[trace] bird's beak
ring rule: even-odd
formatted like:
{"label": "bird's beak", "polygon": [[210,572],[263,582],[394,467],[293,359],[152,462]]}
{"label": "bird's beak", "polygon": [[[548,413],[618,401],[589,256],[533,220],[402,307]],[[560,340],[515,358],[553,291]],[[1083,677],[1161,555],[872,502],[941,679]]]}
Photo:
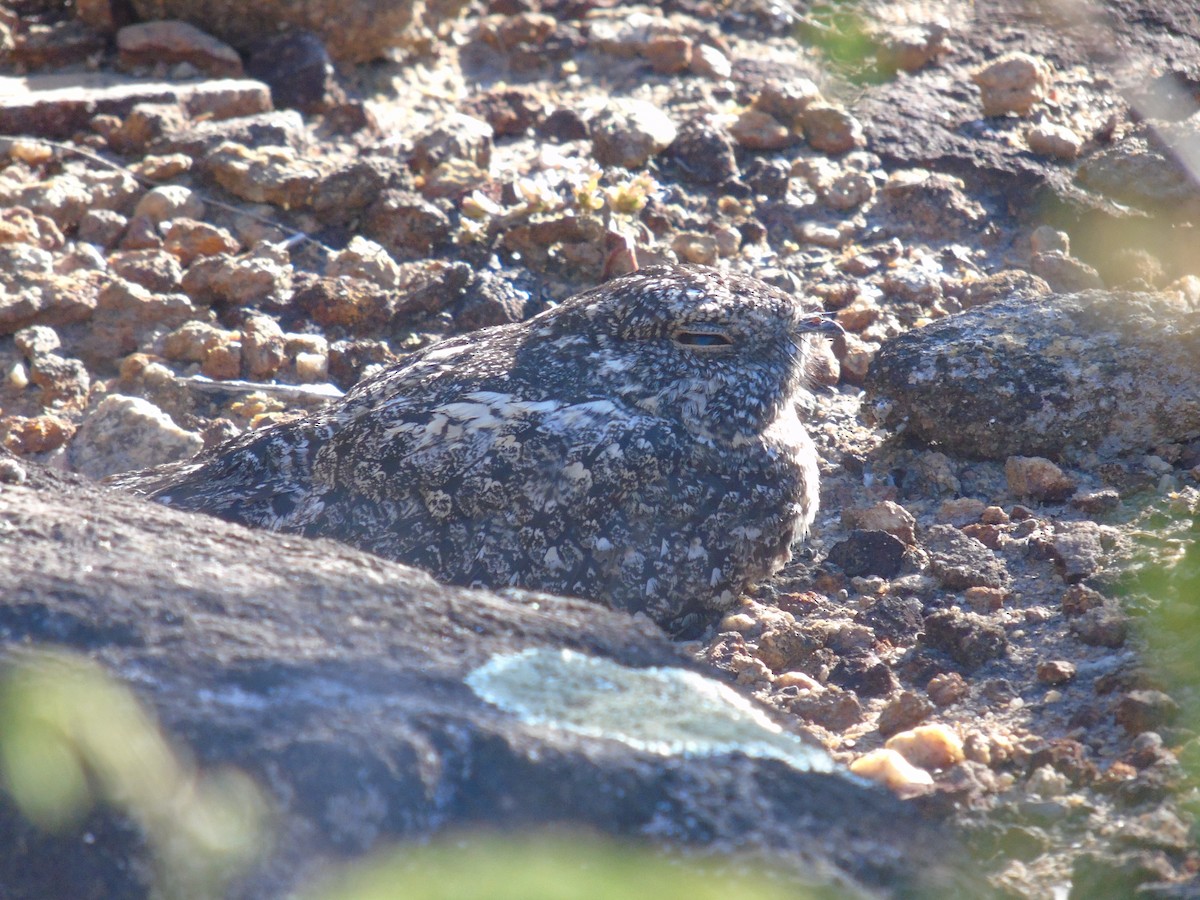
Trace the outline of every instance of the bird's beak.
{"label": "bird's beak", "polygon": [[845,330],[831,313],[822,312],[809,315],[800,320],[797,327],[797,331],[804,333],[812,332],[824,334],[830,336],[844,334]]}

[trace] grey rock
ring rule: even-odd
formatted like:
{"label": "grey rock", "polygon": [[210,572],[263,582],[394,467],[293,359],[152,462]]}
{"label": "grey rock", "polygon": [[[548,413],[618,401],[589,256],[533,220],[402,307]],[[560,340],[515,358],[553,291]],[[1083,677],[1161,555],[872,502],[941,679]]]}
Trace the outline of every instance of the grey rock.
{"label": "grey rock", "polygon": [[592,120],[591,125],[594,158],[602,165],[636,169],[645,165],[649,159],[667,148],[676,139],[678,128],[666,113],[649,102],[637,100],[615,100]]}
{"label": "grey rock", "polygon": [[868,412],[883,426],[904,432],[909,438],[958,456],[1002,460],[1013,454],[1073,459],[1094,451],[1104,456],[1190,440],[1200,433],[1200,411],[1196,386],[1200,381],[1200,314],[1179,298],[1164,294],[1091,291],[1033,301],[1014,299],[994,302],[912,331],[885,344],[873,361],[866,383]]}
{"label": "grey rock", "polygon": [[948,590],[960,590],[974,586],[1001,588],[1008,584],[1008,576],[1003,564],[987,546],[951,525],[933,525],[926,532],[923,543],[930,557],[930,570]]}
{"label": "grey rock", "polygon": [[[265,788],[276,811],[275,843],[225,895],[235,899],[290,896],[332,864],[402,841],[421,841],[481,823],[505,831],[574,825],[654,846],[714,854],[750,854],[806,883],[836,881],[855,896],[976,896],[977,888],[946,869],[955,838],[881,789],[738,751],[692,754],[638,748],[615,734],[589,734],[567,722],[531,722],[492,688],[479,689],[479,667],[534,648],[567,649],[634,676],[645,666],[698,678],[697,669],[651,625],[583,601],[509,591],[502,595],[440,586],[421,573],[331,542],[245,529],[213,518],[179,512],[26,463],[28,479],[0,490],[0,533],[22,534],[22,541],[0,541],[0,658],[8,660],[32,642],[74,648],[135,687],[176,745],[190,749],[206,768],[234,765]],[[138,827],[112,810],[99,810],[56,836],[40,832],[20,817],[6,796],[0,800],[0,881],[12,896],[87,896],[90,886],[103,884],[107,896],[145,896],[153,867]],[[753,817],[729,817],[730,808],[754,809]],[[662,726],[631,721],[629,731]]]}

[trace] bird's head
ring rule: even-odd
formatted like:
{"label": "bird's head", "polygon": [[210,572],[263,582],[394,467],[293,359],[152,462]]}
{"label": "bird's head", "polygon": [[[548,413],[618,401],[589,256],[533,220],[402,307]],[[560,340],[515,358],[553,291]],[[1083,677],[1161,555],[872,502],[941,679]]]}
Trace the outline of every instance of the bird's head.
{"label": "bird's head", "polygon": [[586,355],[586,364],[606,389],[653,414],[680,419],[696,436],[720,442],[744,440],[760,433],[804,387],[817,336],[839,332],[841,327],[815,307],[752,277],[722,273],[704,267],[662,265],[643,269],[573,298],[547,316],[557,333],[579,335],[578,351]]}

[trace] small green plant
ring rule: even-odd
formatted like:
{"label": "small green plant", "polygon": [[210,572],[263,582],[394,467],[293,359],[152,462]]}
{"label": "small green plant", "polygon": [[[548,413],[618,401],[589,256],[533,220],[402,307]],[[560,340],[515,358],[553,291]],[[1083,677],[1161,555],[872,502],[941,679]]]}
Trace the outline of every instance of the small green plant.
{"label": "small green plant", "polygon": [[0,680],[0,769],[6,787],[25,817],[44,829],[55,832],[72,826],[98,804],[107,804],[139,824],[154,854],[160,896],[197,898],[221,896],[224,885],[260,856],[266,844],[268,808],[263,795],[247,775],[231,769],[203,773],[173,747],[132,692],[93,662],[63,653],[38,652],[25,655]]}
{"label": "small green plant", "polygon": [[842,896],[825,889],[806,889],[790,882],[769,880],[762,875],[723,874],[701,860],[671,861],[642,848],[592,836],[558,834],[515,839],[481,835],[442,840],[431,846],[394,851],[371,862],[356,864],[305,896],[304,900],[571,900],[802,900]]}

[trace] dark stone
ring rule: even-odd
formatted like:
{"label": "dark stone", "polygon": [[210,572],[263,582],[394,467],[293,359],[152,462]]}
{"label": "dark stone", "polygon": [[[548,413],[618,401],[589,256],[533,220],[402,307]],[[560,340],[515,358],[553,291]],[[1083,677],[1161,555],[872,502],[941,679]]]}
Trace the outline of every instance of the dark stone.
{"label": "dark stone", "polygon": [[1146,689],[1131,691],[1125,694],[1116,702],[1115,717],[1117,721],[1129,734],[1137,734],[1155,730],[1161,726],[1172,724],[1179,712],[1179,704],[1163,691]]}
{"label": "dark stone", "polygon": [[578,112],[573,109],[565,108],[560,108],[549,114],[536,128],[536,132],[539,137],[559,143],[578,140],[587,140],[590,136],[590,131],[586,122]]}
{"label": "dark stone", "polygon": [[1030,757],[1028,769],[1032,771],[1046,765],[1067,776],[1076,787],[1088,784],[1095,780],[1098,773],[1096,765],[1090,758],[1090,751],[1088,747],[1077,741],[1065,738],[1056,739],[1033,751]]}
{"label": "dark stone", "polygon": [[884,708],[880,714],[878,722],[878,730],[885,737],[913,728],[922,722],[934,709],[933,704],[927,699],[912,691],[903,691]]}
{"label": "dark stone", "polygon": [[762,157],[755,157],[746,167],[743,177],[744,182],[756,193],[774,199],[782,198],[787,192],[791,176],[791,165],[788,160]]}
{"label": "dark stone", "polygon": [[862,652],[842,656],[830,674],[830,681],[863,697],[872,698],[887,696],[898,688],[898,682],[890,667],[878,658],[874,653]]}
{"label": "dark stone", "polygon": [[[266,789],[275,808],[276,840],[249,876],[226,894],[238,898],[288,895],[308,883],[326,866],[381,846],[483,824],[498,829],[577,827],[678,848],[751,854],[808,883],[836,880],[856,892],[962,896],[974,891],[945,873],[953,839],[886,792],[836,774],[805,773],[777,761],[742,756],[662,756],[544,724],[532,725],[477,698],[462,680],[467,672],[497,655],[534,647],[571,649],[625,666],[694,667],[656,628],[590,602],[511,592],[500,595],[440,586],[423,574],[338,544],[241,528],[207,516],[186,514],[27,463],[28,481],[0,492],[0,524],[22,540],[0,542],[0,608],[5,609],[3,659],[33,644],[50,643],[85,654],[116,677],[135,672],[137,697],[151,708],[174,743],[189,748],[202,767],[236,766]],[[9,896],[145,897],[152,866],[146,842],[121,814],[101,810],[54,837],[37,830],[0,799],[0,880]]]}
{"label": "dark stone", "polygon": [[1002,628],[989,622],[981,616],[954,608],[936,612],[926,617],[923,643],[930,647],[944,651],[954,660],[968,670],[974,670],[990,660],[1002,657],[1007,651],[1007,636]]}
{"label": "dark stone", "polygon": [[540,123],[545,116],[544,102],[541,95],[532,89],[509,88],[491,90],[469,98],[463,106],[464,113],[488,122],[497,138],[523,134]]}
{"label": "dark stone", "polygon": [[247,74],[264,82],[270,87],[273,104],[278,108],[291,108],[306,112],[317,112],[323,108],[328,94],[336,89],[332,61],[321,38],[313,32],[304,30],[294,30],[272,36],[252,47],[246,55],[245,66]]}
{"label": "dark stone", "polygon": [[853,530],[846,539],[835,544],[829,551],[828,560],[843,570],[848,577],[876,575],[890,578],[899,573],[906,549],[904,543],[890,533],[876,530]]}
{"label": "dark stone", "polygon": [[835,686],[829,686],[822,692],[798,692],[797,696],[785,701],[788,710],[802,719],[835,731],[842,731],[861,721],[863,717],[862,707],[855,693],[841,689]]}
{"label": "dark stone", "polygon": [[704,185],[717,184],[739,176],[733,142],[728,133],[707,118],[697,118],[683,124],[667,153],[682,170],[685,180]]}
{"label": "dark stone", "polygon": [[329,375],[334,384],[343,390],[348,390],[362,378],[364,369],[370,365],[386,365],[396,361],[396,357],[385,342],[376,340],[360,339],[337,341],[330,345],[329,362]]}
{"label": "dark stone", "polygon": [[863,623],[872,628],[878,638],[890,640],[895,646],[910,643],[917,638],[923,627],[922,603],[917,598],[886,595],[877,600],[860,618]]}
{"label": "dark stone", "polygon": [[366,212],[362,224],[363,234],[379,243],[397,260],[427,257],[431,250],[449,237],[451,229],[450,219],[444,212],[414,192],[390,189],[382,193]]}
{"label": "dark stone", "polygon": [[1077,494],[1069,501],[1072,506],[1089,515],[1101,515],[1112,512],[1120,505],[1120,495],[1116,490],[1109,488]]}
{"label": "dark stone", "polygon": [[489,272],[477,272],[462,292],[461,297],[453,312],[455,327],[463,331],[470,331],[480,328],[521,321],[530,315],[532,305],[529,296],[513,285],[511,281]]}
{"label": "dark stone", "polygon": [[1070,622],[1070,626],[1082,642],[1094,646],[1101,646],[1115,648],[1123,646],[1128,636],[1129,625],[1128,618],[1118,609],[1108,606],[1102,606],[1086,611]]}

